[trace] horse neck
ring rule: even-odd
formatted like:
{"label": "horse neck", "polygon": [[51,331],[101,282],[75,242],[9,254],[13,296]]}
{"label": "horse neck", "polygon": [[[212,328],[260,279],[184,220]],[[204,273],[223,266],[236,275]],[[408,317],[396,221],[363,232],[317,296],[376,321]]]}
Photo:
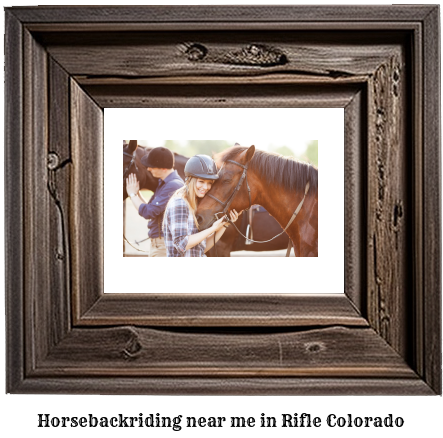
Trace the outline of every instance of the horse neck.
{"label": "horse neck", "polygon": [[[286,227],[294,212],[304,196],[304,192],[300,191],[295,194],[293,190],[288,190],[281,185],[262,183],[260,177],[254,173],[252,175],[256,194],[253,198],[253,204],[258,204],[264,207],[277,221],[283,229]],[[307,209],[307,205],[315,201],[315,197],[308,195],[297,217],[297,223],[300,225],[303,221],[307,219],[304,214]]]}
{"label": "horse neck", "polygon": [[[293,214],[304,198],[305,193],[304,189],[296,191],[285,189],[282,185],[276,184],[268,184],[261,181],[260,176],[251,171],[251,188],[254,192],[252,202],[261,205],[267,209],[270,214],[274,217],[283,229],[285,229]],[[317,194],[311,190],[306,197],[300,210],[295,219],[287,229],[286,231],[293,243],[296,256],[318,256],[318,209]]]}

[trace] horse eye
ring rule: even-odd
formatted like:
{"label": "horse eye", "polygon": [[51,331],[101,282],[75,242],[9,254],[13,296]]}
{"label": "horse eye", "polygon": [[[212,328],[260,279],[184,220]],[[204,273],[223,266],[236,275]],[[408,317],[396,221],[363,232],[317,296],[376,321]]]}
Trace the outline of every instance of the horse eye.
{"label": "horse eye", "polygon": [[223,184],[228,184],[232,182],[232,179],[225,179],[224,181],[223,179]]}

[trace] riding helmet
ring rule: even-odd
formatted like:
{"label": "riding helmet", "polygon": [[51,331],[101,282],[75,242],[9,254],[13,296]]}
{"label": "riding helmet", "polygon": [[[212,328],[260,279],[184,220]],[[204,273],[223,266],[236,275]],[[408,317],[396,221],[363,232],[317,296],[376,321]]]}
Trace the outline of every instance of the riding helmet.
{"label": "riding helmet", "polygon": [[210,180],[217,180],[219,177],[217,173],[217,168],[215,163],[213,159],[207,155],[195,155],[188,160],[185,167],[184,172],[186,177],[195,177]]}
{"label": "riding helmet", "polygon": [[145,167],[150,168],[173,169],[175,160],[173,152],[165,147],[156,147],[151,150],[148,154],[141,158],[141,162]]}

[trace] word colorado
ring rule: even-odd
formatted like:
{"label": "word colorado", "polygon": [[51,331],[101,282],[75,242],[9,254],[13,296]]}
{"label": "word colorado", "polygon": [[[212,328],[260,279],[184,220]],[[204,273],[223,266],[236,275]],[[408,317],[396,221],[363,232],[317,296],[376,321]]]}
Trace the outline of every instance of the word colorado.
{"label": "word colorado", "polygon": [[[367,416],[363,417],[347,414],[347,416],[338,416],[334,414],[331,414],[326,417],[326,424],[330,427],[401,427],[404,425],[404,421],[402,417],[394,417],[391,413],[385,417],[376,416],[376,417]],[[322,427],[322,419],[319,417],[311,416],[311,414],[305,413],[300,414],[297,413],[293,414],[282,414],[282,427]]]}

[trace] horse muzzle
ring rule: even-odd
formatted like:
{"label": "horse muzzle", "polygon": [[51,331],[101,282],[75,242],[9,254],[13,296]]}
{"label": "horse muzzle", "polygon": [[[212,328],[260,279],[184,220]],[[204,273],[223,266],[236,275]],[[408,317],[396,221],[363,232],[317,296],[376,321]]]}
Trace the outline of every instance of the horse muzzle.
{"label": "horse muzzle", "polygon": [[217,219],[218,221],[217,215],[221,214],[221,212],[219,212],[212,216],[209,216],[205,217],[205,215],[199,214],[196,217],[197,221],[199,225],[199,228],[201,231],[211,227],[214,223]]}

